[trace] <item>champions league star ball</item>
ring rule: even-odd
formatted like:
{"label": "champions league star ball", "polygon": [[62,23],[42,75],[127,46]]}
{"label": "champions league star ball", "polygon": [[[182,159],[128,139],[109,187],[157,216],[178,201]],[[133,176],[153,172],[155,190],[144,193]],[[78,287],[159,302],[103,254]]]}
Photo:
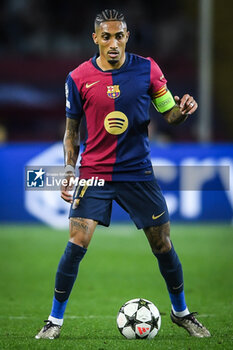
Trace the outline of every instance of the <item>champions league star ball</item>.
{"label": "champions league star ball", "polygon": [[151,302],[145,299],[137,298],[138,299],[133,299],[125,303],[120,309],[117,316],[117,326],[120,332],[125,338],[130,339],[150,339],[154,338],[157,334],[160,328],[161,324],[161,317],[159,311],[155,305]]}

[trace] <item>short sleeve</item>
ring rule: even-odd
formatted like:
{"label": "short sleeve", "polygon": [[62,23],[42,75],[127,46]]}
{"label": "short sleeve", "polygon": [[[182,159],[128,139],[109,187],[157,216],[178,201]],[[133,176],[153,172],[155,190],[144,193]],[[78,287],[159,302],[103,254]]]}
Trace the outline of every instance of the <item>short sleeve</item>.
{"label": "short sleeve", "polygon": [[158,92],[162,87],[166,85],[167,81],[164,76],[159,66],[158,65],[152,58],[148,57],[151,63],[150,76],[150,83],[149,92],[151,96],[152,96]]}
{"label": "short sleeve", "polygon": [[171,93],[167,88],[167,84],[166,86],[167,81],[164,76],[161,70],[154,60],[150,58],[147,58],[151,61],[150,82],[149,93],[151,97],[152,101],[153,104],[158,112],[163,113],[167,112],[175,106],[175,102]]}
{"label": "short sleeve", "polygon": [[66,79],[65,87],[66,107],[66,116],[72,119],[78,119],[82,117],[83,111],[81,96],[80,95],[77,87],[70,74],[69,74]]}

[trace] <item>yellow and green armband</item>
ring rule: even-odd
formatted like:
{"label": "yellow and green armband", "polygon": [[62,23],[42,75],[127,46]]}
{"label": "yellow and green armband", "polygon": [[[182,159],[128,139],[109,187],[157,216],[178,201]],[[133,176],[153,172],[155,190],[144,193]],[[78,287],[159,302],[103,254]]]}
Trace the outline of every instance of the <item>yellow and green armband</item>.
{"label": "yellow and green armband", "polygon": [[158,112],[163,113],[169,110],[175,106],[175,102],[171,93],[168,89],[166,92],[158,97],[156,96],[157,94],[153,97],[152,102]]}

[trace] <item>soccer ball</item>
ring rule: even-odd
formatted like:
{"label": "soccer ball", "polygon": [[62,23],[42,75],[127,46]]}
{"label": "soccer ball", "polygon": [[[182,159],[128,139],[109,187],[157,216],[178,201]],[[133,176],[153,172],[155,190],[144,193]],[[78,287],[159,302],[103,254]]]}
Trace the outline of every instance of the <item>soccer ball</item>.
{"label": "soccer ball", "polygon": [[161,317],[159,311],[155,305],[151,302],[145,299],[139,298],[130,300],[123,305],[120,309],[117,316],[117,326],[120,332],[125,338],[130,339],[150,339],[154,338],[157,334],[160,328],[161,324]]}

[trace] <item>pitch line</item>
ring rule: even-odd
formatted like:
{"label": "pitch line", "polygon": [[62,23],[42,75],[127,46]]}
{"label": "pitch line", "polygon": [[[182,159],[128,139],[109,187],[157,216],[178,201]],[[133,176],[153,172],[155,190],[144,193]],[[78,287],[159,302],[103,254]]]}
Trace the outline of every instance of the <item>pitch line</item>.
{"label": "pitch line", "polygon": [[[80,316],[72,315],[68,315],[64,317],[66,318],[64,319],[101,319],[113,319],[117,317],[115,316],[105,315],[98,315],[100,316],[94,315]],[[15,316],[5,315],[7,316],[0,315],[0,319],[18,320],[23,319],[35,319],[39,317],[33,316]]]}
{"label": "pitch line", "polygon": [[[105,315],[92,315],[82,316],[72,315],[68,315],[63,318],[65,319],[115,319],[116,317],[117,316]],[[15,316],[5,315],[7,316],[0,315],[0,319],[16,320],[31,319],[35,319],[39,317],[33,316]],[[211,317],[215,317],[217,315],[213,314],[198,314],[198,317],[203,318]]]}

